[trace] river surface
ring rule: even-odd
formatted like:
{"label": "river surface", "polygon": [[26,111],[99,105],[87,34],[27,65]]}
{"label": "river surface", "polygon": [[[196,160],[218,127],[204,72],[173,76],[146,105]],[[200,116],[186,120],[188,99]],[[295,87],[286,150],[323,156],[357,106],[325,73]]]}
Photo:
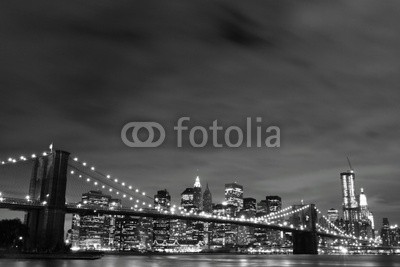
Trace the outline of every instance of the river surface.
{"label": "river surface", "polygon": [[276,266],[299,266],[306,267],[319,266],[328,267],[332,266],[363,267],[375,267],[379,266],[384,267],[400,266],[400,256],[393,255],[391,256],[342,256],[308,255],[304,256],[294,255],[233,255],[225,254],[223,255],[182,255],[160,256],[156,255],[148,256],[105,256],[99,260],[86,261],[80,260],[49,260],[45,261],[39,260],[0,260],[0,266],[11,267],[126,267],[147,266],[156,267],[160,266],[171,267],[212,267],[216,266],[221,267],[228,267],[267,266],[271,267]]}

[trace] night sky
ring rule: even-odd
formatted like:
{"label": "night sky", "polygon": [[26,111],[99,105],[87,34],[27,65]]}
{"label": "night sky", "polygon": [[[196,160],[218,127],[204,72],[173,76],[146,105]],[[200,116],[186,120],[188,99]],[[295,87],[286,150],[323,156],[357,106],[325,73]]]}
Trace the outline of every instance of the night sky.
{"label": "night sky", "polygon": [[[300,4],[295,1],[148,1],[16,1],[2,0],[0,4],[0,159],[46,150],[50,143],[94,164],[99,169],[114,174],[154,195],[157,190],[168,189],[176,203],[185,187],[193,186],[196,174],[200,176],[203,187],[208,181],[215,203],[223,200],[224,183],[236,181],[244,186],[245,196],[262,200],[267,195],[281,195],[285,206],[303,201],[316,203],[323,211],[333,207],[341,210],[340,172],[348,170],[346,155],[350,158],[356,173],[357,194],[363,186],[378,227],[384,217],[389,217],[391,223],[399,223],[400,135],[400,59],[400,3],[396,1],[304,1]],[[210,146],[203,148],[177,148],[173,127],[181,116],[191,117],[191,125],[210,126],[215,119],[223,126],[235,125],[244,126],[248,117],[262,117],[264,126],[277,125],[281,130],[281,148],[214,148]],[[158,148],[128,148],[120,139],[122,126],[129,121],[157,121],[167,129],[167,141]]]}

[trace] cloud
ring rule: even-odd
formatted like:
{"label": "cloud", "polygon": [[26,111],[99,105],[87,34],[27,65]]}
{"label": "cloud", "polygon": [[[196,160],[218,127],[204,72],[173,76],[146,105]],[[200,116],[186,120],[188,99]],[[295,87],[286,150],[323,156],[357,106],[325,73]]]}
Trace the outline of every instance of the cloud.
{"label": "cloud", "polygon": [[[0,66],[0,84],[4,91],[0,99],[1,119],[1,159],[9,155],[45,149],[50,142],[95,163],[98,167],[122,177],[152,193],[165,187],[171,191],[176,202],[184,188],[192,185],[198,168],[203,182],[208,181],[216,200],[222,200],[224,183],[236,180],[245,186],[245,195],[255,197],[259,200],[269,194],[280,194],[288,205],[303,198],[320,203],[326,210],[334,203],[338,209],[341,204],[339,173],[347,168],[345,156],[349,155],[359,175],[357,187],[363,186],[371,199],[370,204],[378,214],[400,220],[394,209],[400,200],[395,191],[399,174],[397,163],[400,126],[398,122],[399,46],[399,4],[393,0],[380,5],[373,1],[363,1],[362,7],[355,1],[293,3],[256,1],[181,1],[165,4],[154,1],[143,3],[96,1],[83,3],[72,1],[59,5],[46,0],[38,4],[7,1],[1,4],[0,19],[3,54]],[[281,149],[175,149],[172,128],[180,116],[191,116],[192,122],[207,126],[217,119],[224,125],[245,125],[245,117],[262,117],[264,124],[281,126],[282,142]],[[119,137],[121,128],[126,122],[135,120],[155,120],[167,127],[168,143],[154,150],[136,150],[125,147]]]}

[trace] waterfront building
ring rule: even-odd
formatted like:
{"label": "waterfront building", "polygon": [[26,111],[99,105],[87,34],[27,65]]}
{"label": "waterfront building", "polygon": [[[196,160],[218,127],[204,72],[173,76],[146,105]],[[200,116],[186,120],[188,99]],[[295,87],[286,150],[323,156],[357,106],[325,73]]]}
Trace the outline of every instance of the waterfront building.
{"label": "waterfront building", "polygon": [[[72,219],[72,228],[71,241],[73,249],[92,250],[109,250],[113,248],[113,243],[114,239],[113,236],[115,229],[115,218],[109,215],[95,214],[97,215],[83,215],[73,214]],[[102,208],[111,207],[120,205],[120,200],[112,199],[110,195],[106,195],[99,191],[94,190],[83,194],[80,205],[94,206]]]}

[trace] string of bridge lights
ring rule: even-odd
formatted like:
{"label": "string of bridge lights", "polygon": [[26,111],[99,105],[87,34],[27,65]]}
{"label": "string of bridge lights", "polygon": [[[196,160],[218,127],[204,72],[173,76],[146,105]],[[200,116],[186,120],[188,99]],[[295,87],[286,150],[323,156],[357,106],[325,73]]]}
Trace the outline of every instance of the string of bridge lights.
{"label": "string of bridge lights", "polygon": [[[349,238],[347,237],[349,237],[353,239],[353,240],[357,242],[360,241],[368,241],[370,244],[375,243],[373,238],[363,237],[365,238],[361,237],[357,238],[357,237],[350,235],[342,234],[341,236]],[[328,234],[337,234],[337,233],[324,227],[317,223],[316,226],[320,229]]]}
{"label": "string of bridge lights", "polygon": [[345,234],[345,232],[339,228],[334,224],[324,215],[322,213],[318,208],[314,207],[318,214],[320,214],[322,217],[327,223],[341,234]]}
{"label": "string of bridge lights", "polygon": [[[110,174],[106,174],[98,170],[95,166],[91,166],[85,161],[80,161],[78,157],[74,156],[75,157],[69,157],[71,158],[73,162],[77,163],[91,171],[116,184],[122,187],[126,190],[132,191],[133,192],[137,194],[141,194],[144,197],[146,197],[154,201],[154,198],[153,198],[149,196],[143,191],[142,191],[138,188],[134,189],[132,185],[127,185],[129,184],[125,182],[118,178],[114,177]],[[174,206],[171,208],[176,208],[183,209],[185,208],[177,205],[173,205]]]}
{"label": "string of bridge lights", "polygon": [[[299,212],[309,208],[310,206],[311,205],[308,205],[301,207],[295,210],[289,211],[287,211],[279,215],[271,216],[273,217],[269,218],[269,219],[273,220],[282,218]],[[289,206],[291,207],[286,208],[286,210],[287,210],[293,206]]]}
{"label": "string of bridge lights", "polygon": [[335,231],[328,229],[317,223],[316,222],[316,227],[321,229],[323,231],[327,233],[328,234],[337,234]]}
{"label": "string of bridge lights", "polygon": [[152,209],[152,204],[148,203],[145,202],[138,199],[134,199],[133,197],[128,194],[121,192],[116,188],[112,186],[107,185],[96,180],[80,171],[76,168],[72,166],[69,166],[75,169],[74,170],[70,170],[68,174],[74,175],[74,176],[87,182],[87,183],[91,183],[96,187],[100,187],[100,188],[108,190],[108,192],[124,199],[128,199],[129,201],[133,201],[137,204],[130,208],[137,208],[140,206],[138,205],[147,206]]}
{"label": "string of bridge lights", "polygon": [[44,152],[40,154],[38,154],[34,153],[29,156],[21,155],[18,157],[13,157],[11,156],[6,159],[8,160],[0,160],[0,165],[8,165],[15,164],[21,162],[25,162],[27,161],[36,159],[39,155],[46,156],[50,153],[48,152]]}
{"label": "string of bridge lights", "polygon": [[77,163],[82,165],[84,167],[88,168],[90,171],[95,173],[114,183],[119,186],[123,187],[125,189],[134,192],[132,193],[140,194],[144,197],[146,197],[153,200],[153,198],[149,196],[147,196],[145,192],[137,188],[134,189],[132,185],[129,185],[125,182],[109,174],[105,174],[102,172],[97,170],[95,166],[93,166],[89,167],[88,163],[85,161],[79,161],[78,157],[73,157],[72,160]]}
{"label": "string of bridge lights", "polygon": [[[356,237],[356,236],[351,234],[347,234],[342,230],[332,223],[326,216],[322,215],[322,213],[319,209],[315,207],[315,210],[319,213],[317,214],[321,214],[323,219],[331,225],[334,229],[338,231],[341,236],[354,239],[355,240],[363,240],[371,242],[374,242],[373,238],[364,237],[364,238],[360,236],[361,237]],[[318,224],[316,225],[328,233],[330,233],[337,234],[337,233],[322,226]]]}
{"label": "string of bridge lights", "polygon": [[293,208],[293,206],[289,206],[279,211],[271,213],[271,214],[266,215],[259,217],[261,218],[267,220],[273,217],[278,215],[279,214],[284,213]]}
{"label": "string of bridge lights", "polygon": [[342,234],[345,234],[345,232],[339,228],[333,223],[324,215],[322,215],[322,218],[332,227],[337,231]]}

